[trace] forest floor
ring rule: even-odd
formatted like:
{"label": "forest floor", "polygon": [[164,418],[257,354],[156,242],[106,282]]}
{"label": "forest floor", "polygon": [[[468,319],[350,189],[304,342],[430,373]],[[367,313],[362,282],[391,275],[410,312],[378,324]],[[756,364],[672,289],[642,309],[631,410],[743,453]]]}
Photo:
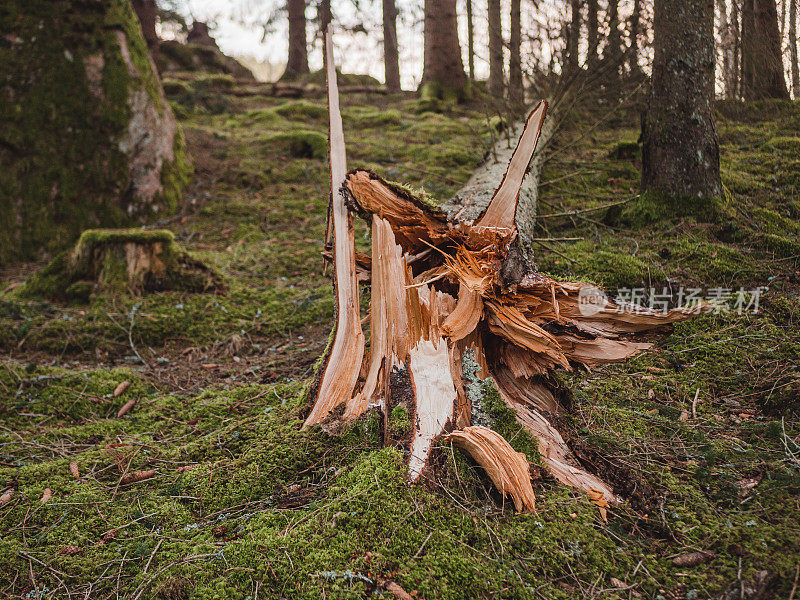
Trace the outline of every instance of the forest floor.
{"label": "forest floor", "polygon": [[[637,111],[627,106],[574,113],[556,137],[543,172],[540,269],[557,278],[594,281],[613,293],[642,288],[647,298],[678,301],[681,288],[715,297],[723,310],[680,324],[652,350],[628,363],[560,376],[573,391],[572,445],[586,465],[606,478],[627,500],[603,517],[585,495],[558,484],[544,470],[534,482],[538,514],[519,515],[493,491],[480,469],[449,447],[438,447],[432,469],[421,485],[406,485],[401,449],[382,448],[379,423],[367,416],[334,438],[316,428],[300,431],[305,386],[327,341],[333,317],[332,289],[321,258],[328,194],[325,105],[320,99],[294,100],[233,96],[225,81],[214,77],[193,82],[166,81],[197,170],[180,213],[158,225],[172,230],[181,244],[220,272],[228,288],[221,294],[158,293],[138,298],[106,294],[80,306],[23,296],[25,278],[44,264],[18,265],[0,277],[0,495],[0,596],[15,598],[287,599],[389,597],[378,582],[392,580],[417,598],[642,598],[691,600],[748,594],[754,580],[771,582],[767,597],[797,598],[800,539],[800,104],[787,102],[717,106],[725,198],[712,202],[669,203],[636,195],[640,176]],[[476,108],[436,109],[411,98],[374,95],[342,98],[349,167],[365,167],[445,200],[465,182],[491,145],[497,120]],[[536,465],[541,462],[534,445],[491,392],[486,409],[497,428]],[[681,564],[681,556],[711,550],[698,565]],[[368,248],[367,228],[358,223],[357,245]],[[131,399],[136,403],[121,417],[117,411]],[[113,392],[123,380],[131,383],[118,397]]]}

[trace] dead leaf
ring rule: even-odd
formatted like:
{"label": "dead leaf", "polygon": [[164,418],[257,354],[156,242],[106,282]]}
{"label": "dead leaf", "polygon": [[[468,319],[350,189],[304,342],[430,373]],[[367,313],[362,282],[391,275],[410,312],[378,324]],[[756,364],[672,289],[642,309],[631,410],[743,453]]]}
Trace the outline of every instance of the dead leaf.
{"label": "dead leaf", "polygon": [[114,398],[119,396],[127,390],[130,385],[130,382],[126,380],[118,384],[114,390],[113,394]]}
{"label": "dead leaf", "polygon": [[655,392],[653,389],[649,389],[648,392],[648,398],[650,399],[654,399],[655,397]]}
{"label": "dead leaf", "polygon": [[193,469],[197,466],[199,466],[197,464],[193,464],[191,465],[185,465],[177,468],[177,472],[180,473],[184,473],[189,471]]}
{"label": "dead leaf", "polygon": [[586,492],[591,501],[595,503],[598,506],[600,514],[604,522],[608,522],[607,514],[607,510],[606,510],[609,505],[607,500],[604,494],[600,491],[593,488]]}
{"label": "dead leaf", "polygon": [[623,589],[628,587],[629,586],[620,580],[614,577],[610,577],[610,583],[614,588],[619,589]]}
{"label": "dead leaf", "polygon": [[734,484],[736,488],[743,492],[752,489],[761,483],[763,477],[760,473],[759,475],[749,478],[744,478]]}
{"label": "dead leaf", "polygon": [[682,421],[688,421],[689,417],[689,413],[687,411],[683,410],[682,410],[679,416],[679,420]]}
{"label": "dead leaf", "polygon": [[677,567],[693,567],[704,563],[710,560],[716,556],[715,552],[707,550],[685,553],[677,556],[672,559],[672,564]]}
{"label": "dead leaf", "polygon": [[40,503],[43,504],[47,503],[52,497],[52,491],[49,487],[44,489],[44,491],[41,498]]}
{"label": "dead leaf", "polygon": [[80,473],[79,468],[77,462],[73,461],[72,460],[69,464],[69,466],[70,472],[75,479],[79,479],[80,477]]}
{"label": "dead leaf", "polygon": [[133,407],[136,403],[136,399],[134,398],[125,403],[119,410],[117,414],[117,418],[121,417],[128,413]]}
{"label": "dead leaf", "polygon": [[68,545],[61,548],[57,553],[63,555],[72,556],[76,555],[82,552],[82,548],[72,545]]}

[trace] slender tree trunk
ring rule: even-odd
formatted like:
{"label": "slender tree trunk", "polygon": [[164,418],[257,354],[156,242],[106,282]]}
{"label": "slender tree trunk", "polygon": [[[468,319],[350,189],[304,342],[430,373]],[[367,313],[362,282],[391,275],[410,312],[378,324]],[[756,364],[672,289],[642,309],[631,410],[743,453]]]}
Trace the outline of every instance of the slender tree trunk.
{"label": "slender tree trunk", "polygon": [[588,46],[587,63],[592,66],[597,62],[599,41],[599,29],[598,6],[598,0],[588,0],[587,5],[587,40]]}
{"label": "slender tree trunk", "polygon": [[737,99],[741,98],[741,35],[740,14],[741,0],[731,0],[731,27],[733,35],[733,62],[732,66],[733,94],[733,98]]}
{"label": "slender tree trunk", "polygon": [[631,78],[638,79],[642,77],[642,71],[639,62],[640,47],[639,44],[639,37],[641,33],[641,21],[642,5],[641,0],[634,0],[630,22],[630,45],[628,53],[628,65]]}
{"label": "slender tree trunk", "polygon": [[721,189],[718,142],[713,117],[715,51],[714,44],[714,0],[656,0],[654,11],[654,54],[652,84],[643,131],[642,190],[655,190],[671,196],[720,196]]}
{"label": "slender tree trunk", "polygon": [[727,0],[718,0],[717,4],[720,20],[720,30],[722,66],[722,78],[724,86],[725,98],[736,98],[736,72],[734,68],[734,44],[732,27],[729,18]]}
{"label": "slender tree trunk", "polygon": [[500,0],[488,0],[488,23],[489,45],[489,70],[488,91],[490,95],[500,98],[503,94],[504,81],[503,70],[503,44]]}
{"label": "slender tree trunk", "polygon": [[321,32],[327,31],[328,26],[332,21],[332,17],[331,0],[319,0],[318,13],[319,26]]}
{"label": "slender tree trunk", "polygon": [[399,58],[396,23],[397,13],[397,9],[395,4],[395,0],[382,0],[384,51],[385,80],[387,88],[390,92],[398,92],[401,88],[400,81]]}
{"label": "slender tree trunk", "polygon": [[132,4],[141,26],[143,35],[151,55],[154,61],[158,60],[160,41],[156,33],[156,24],[158,9],[155,0],[133,0]]}
{"label": "slender tree trunk", "polygon": [[783,68],[781,44],[775,0],[745,0],[742,13],[742,86],[745,100],[755,100],[767,98],[789,98]]}
{"label": "slender tree trunk", "polygon": [[474,50],[474,36],[473,9],[472,0],[466,0],[467,25],[468,47],[468,63],[469,77],[470,81],[475,81],[475,70],[474,59],[475,55]]}
{"label": "slender tree trunk", "polygon": [[619,0],[608,0],[607,16],[609,31],[604,50],[603,57],[605,61],[614,61],[619,62],[622,54],[622,40],[619,25]]}
{"label": "slender tree trunk", "polygon": [[511,100],[515,105],[520,105],[524,103],[524,94],[522,74],[521,53],[521,45],[522,41],[521,30],[521,0],[511,0],[510,39],[509,82],[509,92]]}
{"label": "slender tree trunk", "polygon": [[577,73],[579,68],[579,46],[581,23],[581,10],[582,0],[570,0],[571,18],[567,36],[566,62],[567,72],[571,74]]}
{"label": "slender tree trunk", "polygon": [[464,72],[458,38],[456,0],[425,0],[424,7],[424,62],[422,82],[424,87],[427,84],[434,84],[437,88],[437,95],[445,90],[454,91],[459,93],[463,90],[466,83],[466,76]]}
{"label": "slender tree trunk", "polygon": [[309,72],[307,43],[306,32],[306,18],[305,14],[306,4],[305,0],[287,0],[288,15],[289,23],[289,48],[286,69],[281,79],[291,79],[299,75]]}
{"label": "slender tree trunk", "polygon": [[780,9],[780,20],[779,25],[780,35],[780,39],[783,40],[785,36],[786,30],[786,0],[781,0]]}
{"label": "slender tree trunk", "polygon": [[788,33],[789,39],[791,82],[793,97],[796,99],[800,98],[800,69],[798,63],[798,54],[797,31],[796,27],[797,23],[797,0],[790,0],[789,19],[789,26]]}

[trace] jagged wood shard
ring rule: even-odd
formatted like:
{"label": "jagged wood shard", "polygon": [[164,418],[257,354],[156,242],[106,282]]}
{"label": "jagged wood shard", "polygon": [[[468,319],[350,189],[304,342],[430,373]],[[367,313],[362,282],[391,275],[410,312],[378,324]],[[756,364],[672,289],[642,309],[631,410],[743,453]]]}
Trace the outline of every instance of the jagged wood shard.
{"label": "jagged wood shard", "polygon": [[[357,169],[345,174],[344,150],[329,37],[325,38],[331,115],[332,257],[335,269],[337,319],[333,343],[321,374],[306,425],[333,419],[333,409],[344,404],[343,421],[354,419],[375,406],[383,415],[389,438],[388,415],[401,406],[409,416],[411,431],[395,441],[407,447],[410,480],[422,478],[438,440],[449,440],[469,453],[503,493],[511,496],[518,511],[536,510],[526,459],[493,430],[471,425],[472,407],[465,392],[462,355],[469,348],[478,364],[480,378],[492,377],[504,402],[513,410],[519,423],[536,439],[546,467],[558,480],[608,504],[619,500],[612,489],[577,460],[555,424],[567,410],[562,402],[563,390],[554,389],[552,371],[586,368],[627,359],[652,346],[630,336],[691,317],[698,310],[686,309],[663,312],[620,306],[600,296],[587,310],[584,297],[593,285],[552,280],[526,264],[522,276],[509,283],[504,274],[506,265],[514,260],[519,193],[540,135],[548,107],[544,100],[529,114],[504,176],[485,209],[474,222],[449,220],[443,210],[369,171]],[[358,308],[358,280],[370,282],[370,346],[366,362]],[[368,221],[372,234],[372,257],[356,255],[353,246],[352,213]]]}
{"label": "jagged wood shard", "polygon": [[333,240],[334,282],[336,305],[336,321],[334,337],[317,386],[315,403],[305,422],[305,426],[318,423],[327,417],[337,406],[350,400],[356,385],[363,358],[365,341],[360,322],[358,285],[355,260],[353,218],[347,209],[339,187],[346,173],[346,155],[330,32],[326,30],[324,38],[326,71],[328,80],[329,136],[329,146],[331,181],[331,201],[329,214],[332,222]]}

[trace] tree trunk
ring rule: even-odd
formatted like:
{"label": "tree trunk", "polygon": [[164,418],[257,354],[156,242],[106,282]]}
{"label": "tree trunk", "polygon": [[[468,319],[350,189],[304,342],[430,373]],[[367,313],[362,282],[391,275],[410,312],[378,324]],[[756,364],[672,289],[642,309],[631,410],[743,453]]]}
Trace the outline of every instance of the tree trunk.
{"label": "tree trunk", "polygon": [[438,96],[444,93],[454,93],[459,94],[463,91],[466,81],[466,76],[464,72],[458,38],[456,0],[425,0],[424,7],[424,61],[422,81],[424,87],[430,90]]}
{"label": "tree trunk", "polygon": [[[630,340],[628,335],[689,318],[693,311],[627,311],[595,294],[587,305],[585,284],[556,281],[534,271],[530,264],[525,271],[505,268],[518,259],[513,254],[519,194],[543,126],[547,105],[543,100],[528,116],[504,175],[484,211],[473,221],[457,221],[403,189],[362,168],[344,174],[344,148],[329,38],[326,43],[329,84],[330,134],[334,280],[337,302],[337,323],[333,342],[307,395],[312,406],[303,427],[320,425],[330,431],[372,409],[382,418],[386,442],[406,447],[410,481],[423,479],[438,442],[451,443],[469,453],[501,492],[511,497],[517,511],[536,511],[527,458],[514,450],[501,435],[487,427],[472,425],[473,408],[481,409],[479,394],[466,394],[478,380],[492,377],[501,397],[525,429],[538,440],[543,463],[558,480],[583,491],[602,507],[619,500],[614,491],[597,477],[582,469],[559,432],[548,421],[548,416],[563,416],[566,411],[546,384],[552,370],[585,367],[626,360],[652,345]],[[370,347],[364,370],[363,337],[359,323],[352,229],[347,224],[351,212],[371,223],[373,252],[370,261]],[[388,415],[409,425],[394,430]],[[521,276],[512,281],[510,271]]]}
{"label": "tree trunk", "polygon": [[319,0],[318,11],[318,17],[320,32],[324,32],[327,31],[328,27],[332,20],[331,0]]}
{"label": "tree trunk", "polygon": [[488,91],[491,96],[495,98],[501,99],[504,91],[503,56],[503,44],[501,14],[501,5],[500,0],[488,0],[488,24],[489,46],[489,68]]}
{"label": "tree trunk", "polygon": [[511,0],[509,75],[509,94],[511,102],[516,106],[522,106],[524,103],[524,93],[522,73],[521,52],[522,35],[521,34],[521,0]]}
{"label": "tree trunk", "polygon": [[643,131],[642,190],[655,190],[671,196],[720,196],[722,191],[720,175],[718,142],[713,117],[715,51],[714,44],[714,0],[656,0],[654,23],[654,54],[652,84]]}
{"label": "tree trunk", "polygon": [[474,49],[474,34],[473,11],[473,7],[472,0],[466,0],[467,27],[468,45],[468,68],[470,81],[475,81],[475,69],[474,60],[475,56]]}
{"label": "tree trunk", "polygon": [[287,64],[281,80],[293,79],[298,76],[309,72],[306,30],[306,18],[305,14],[306,4],[305,0],[287,0],[289,27],[289,43]]}
{"label": "tree trunk", "polygon": [[183,138],[163,91],[130,2],[70,2],[66,0],[6,0],[4,10],[13,17],[4,24],[7,39],[19,41],[0,44],[3,83],[0,87],[0,252],[0,265],[15,260],[43,258],[44,254],[59,251],[74,242],[86,227],[118,227],[140,225],[175,212],[189,174]]}
{"label": "tree trunk", "polygon": [[798,65],[798,51],[797,32],[796,28],[797,22],[797,0],[791,0],[789,14],[789,34],[790,57],[791,81],[793,94],[795,99],[800,98],[800,69]]}
{"label": "tree trunk", "polygon": [[734,66],[735,61],[734,56],[735,47],[732,27],[729,17],[728,9],[726,0],[718,0],[717,5],[720,18],[720,32],[722,63],[722,75],[725,97],[731,99],[736,97],[736,81],[737,75]]}
{"label": "tree trunk", "polygon": [[642,0],[634,0],[631,17],[629,22],[630,26],[629,30],[630,34],[630,45],[628,51],[628,66],[630,75],[633,79],[640,80],[643,76],[642,70],[639,62],[640,48],[639,41],[639,37],[641,33],[641,24]]}
{"label": "tree trunk", "polygon": [[598,0],[587,0],[587,64],[591,66],[596,65],[598,57],[599,35]]}
{"label": "tree trunk", "polygon": [[571,14],[571,18],[568,30],[567,38],[566,53],[567,57],[566,64],[566,70],[568,74],[573,75],[577,73],[579,68],[579,45],[581,25],[581,0],[570,0]]}
{"label": "tree trunk", "polygon": [[155,0],[133,0],[132,3],[142,29],[143,35],[151,55],[154,61],[158,62],[159,45],[160,41],[156,33],[156,24],[158,9]]}
{"label": "tree trunk", "polygon": [[604,62],[620,63],[622,56],[622,39],[619,27],[619,0],[608,0],[607,16],[609,31],[603,53]]}
{"label": "tree trunk", "polygon": [[740,99],[742,95],[741,88],[741,21],[740,17],[741,11],[741,0],[731,0],[731,25],[733,36],[733,62],[732,71],[733,87],[734,93],[733,98]]}
{"label": "tree trunk", "polygon": [[742,15],[742,89],[745,100],[755,100],[767,98],[789,98],[783,68],[781,46],[775,0],[744,0]]}
{"label": "tree trunk", "polygon": [[400,81],[399,58],[396,23],[397,13],[397,9],[395,4],[395,0],[382,0],[384,51],[385,81],[387,89],[391,92],[399,92],[401,88]]}

